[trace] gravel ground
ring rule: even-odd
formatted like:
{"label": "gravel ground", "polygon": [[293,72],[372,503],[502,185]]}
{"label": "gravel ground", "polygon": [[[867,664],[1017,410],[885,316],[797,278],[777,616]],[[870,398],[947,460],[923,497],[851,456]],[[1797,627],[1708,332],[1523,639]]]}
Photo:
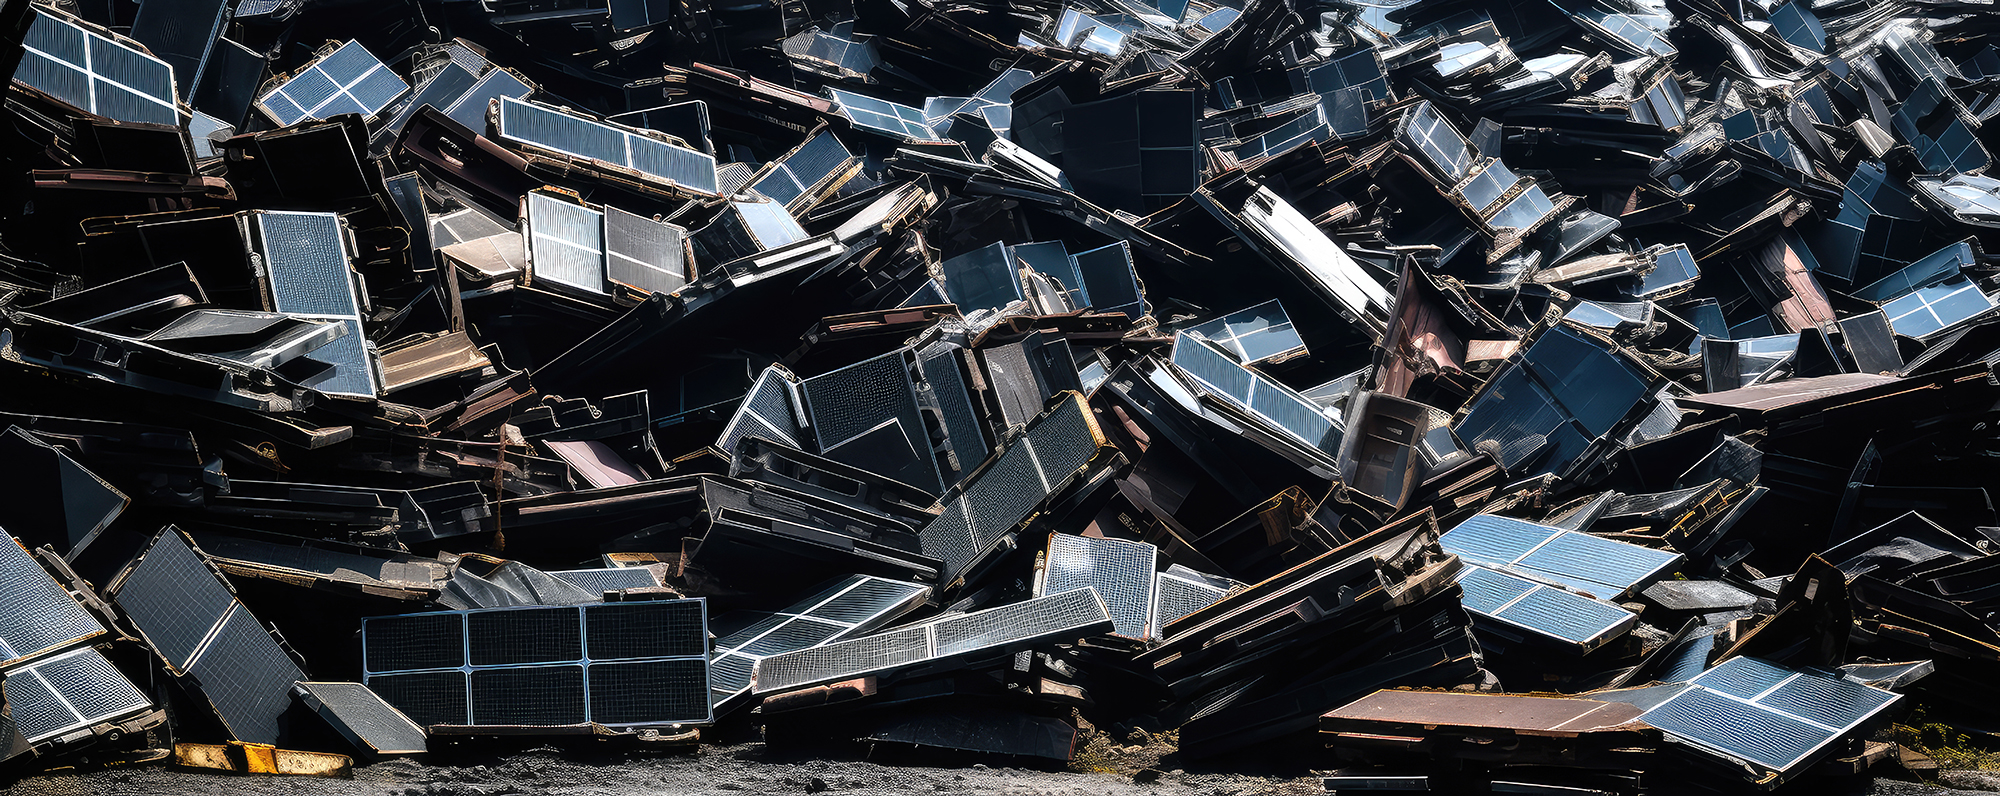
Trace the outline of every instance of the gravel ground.
{"label": "gravel ground", "polygon": [[[923,794],[1003,794],[1007,796],[1251,796],[1321,793],[1318,780],[1307,772],[1274,776],[1166,771],[1155,781],[1139,783],[1130,775],[975,766],[946,768],[917,765],[886,765],[861,759],[791,758],[751,743],[678,753],[603,753],[539,747],[500,757],[424,763],[398,760],[358,767],[353,780],[270,777],[251,778],[188,772],[161,766],[51,774],[23,779],[0,793],[42,796],[349,796],[460,796],[678,794],[709,796],[810,793]],[[1817,783],[1799,782],[1787,792],[1917,796],[1989,792],[2000,787],[2000,776],[1952,771],[1944,780],[1962,791],[1885,779],[1822,787]]]}

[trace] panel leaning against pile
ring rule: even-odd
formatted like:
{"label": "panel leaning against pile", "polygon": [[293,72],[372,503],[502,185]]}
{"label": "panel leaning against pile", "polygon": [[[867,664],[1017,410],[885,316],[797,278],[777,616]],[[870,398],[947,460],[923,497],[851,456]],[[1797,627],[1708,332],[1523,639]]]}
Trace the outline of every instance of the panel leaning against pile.
{"label": "panel leaning against pile", "polygon": [[1071,760],[1084,725],[1175,730],[1181,760],[1306,760],[1332,789],[1611,794],[1774,787],[1891,758],[1883,729],[1910,710],[1969,731],[2000,726],[2000,524],[1987,488],[2000,474],[2000,271],[1983,252],[2000,220],[1987,122],[2000,113],[2000,45],[1989,6],[1948,2],[1561,0],[1184,0],[715,2],[711,0],[114,0],[0,3],[12,187],[0,225],[0,528],[2,753],[15,774],[82,759],[342,772],[347,761],[475,746],[499,736],[580,736],[659,747],[705,742],[941,749],[1002,760]]}

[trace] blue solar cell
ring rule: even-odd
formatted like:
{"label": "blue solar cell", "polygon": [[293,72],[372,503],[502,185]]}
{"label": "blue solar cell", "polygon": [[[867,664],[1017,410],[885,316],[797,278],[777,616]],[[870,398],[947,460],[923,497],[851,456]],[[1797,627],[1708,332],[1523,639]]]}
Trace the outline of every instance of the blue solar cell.
{"label": "blue solar cell", "polygon": [[1511,605],[1491,615],[1496,618],[1553,638],[1577,644],[1589,644],[1609,637],[1636,623],[1636,616],[1618,607],[1559,590],[1541,587],[1528,592]]}
{"label": "blue solar cell", "polygon": [[1798,719],[1758,708],[1701,688],[1692,688],[1641,715],[1642,721],[1678,738],[1721,753],[1779,770],[1788,768],[1833,738],[1834,732]]}
{"label": "blue solar cell", "polygon": [[1695,684],[1716,691],[1748,700],[1753,699],[1792,676],[1794,672],[1757,659],[1742,657],[1736,657],[1724,662],[1693,680]]}
{"label": "blue solar cell", "polygon": [[1560,529],[1520,520],[1481,513],[1469,518],[1440,537],[1440,543],[1446,550],[1470,561],[1502,566],[1511,564],[1562,532]]}

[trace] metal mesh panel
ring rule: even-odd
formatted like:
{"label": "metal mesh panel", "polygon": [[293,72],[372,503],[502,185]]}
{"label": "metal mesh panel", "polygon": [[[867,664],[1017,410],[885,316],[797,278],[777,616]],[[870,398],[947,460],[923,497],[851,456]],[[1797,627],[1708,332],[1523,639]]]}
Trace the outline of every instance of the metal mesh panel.
{"label": "metal mesh panel", "polygon": [[1052,486],[1060,484],[1081,470],[1096,453],[1098,445],[1096,436],[1081,404],[1073,398],[1066,398],[1027,433],[1028,440],[1032,443],[1038,464],[1046,481]]}
{"label": "metal mesh panel", "polygon": [[859,624],[881,618],[883,614],[908,604],[929,588],[919,584],[858,575],[859,581],[833,598],[811,609],[807,615],[820,619],[850,624]]}
{"label": "metal mesh panel", "polygon": [[763,693],[831,681],[922,661],[932,656],[928,627],[918,626],[771,657],[757,662],[755,691]]}
{"label": "metal mesh panel", "polygon": [[719,703],[723,699],[750,688],[756,659],[736,654],[722,654],[711,660],[712,701]]}
{"label": "metal mesh panel", "polygon": [[990,452],[980,428],[967,385],[955,361],[957,348],[943,343],[935,343],[917,351],[920,373],[930,389],[953,449],[958,469],[963,472],[976,468]]}
{"label": "metal mesh panel", "polygon": [[368,620],[364,627],[365,669],[370,672],[401,671],[461,667],[466,663],[463,615],[454,613],[379,617]]}
{"label": "metal mesh panel", "polygon": [[588,606],[584,610],[589,639],[589,657],[596,661],[678,656],[704,656],[708,645],[704,604],[697,601],[658,601]]}
{"label": "metal mesh panel", "polygon": [[0,691],[4,693],[14,724],[30,742],[52,737],[75,727],[80,723],[79,717],[56,696],[54,690],[35,670],[24,669],[9,674],[0,684]]}
{"label": "metal mesh panel", "polygon": [[358,311],[344,251],[338,215],[329,213],[265,212],[257,215],[263,253],[269,273],[274,307],[281,312],[314,315],[354,317]]}
{"label": "metal mesh panel", "polygon": [[941,657],[1014,644],[1103,622],[1109,615],[1101,599],[1090,589],[1080,589],[940,621],[935,626],[936,656]]}
{"label": "metal mesh panel", "polygon": [[1212,604],[1218,601],[1227,594],[1225,590],[1162,572],[1156,578],[1156,598],[1154,610],[1154,635],[1161,638],[1165,626]]}
{"label": "metal mesh panel", "polygon": [[582,632],[576,607],[472,611],[466,615],[470,666],[485,666],[582,660]]}
{"label": "metal mesh panel", "polygon": [[794,618],[768,631],[740,648],[741,653],[761,657],[812,647],[825,642],[847,628],[841,625],[804,618]]}
{"label": "metal mesh panel", "polygon": [[475,670],[471,674],[471,702],[472,724],[479,725],[565,726],[588,722],[585,710],[583,668],[580,664]]}
{"label": "metal mesh panel", "polygon": [[892,352],[804,381],[803,393],[819,445],[824,449],[860,435],[889,419],[904,420],[904,428],[922,428],[900,352]]}
{"label": "metal mesh panel", "polygon": [[551,571],[548,574],[593,594],[626,589],[656,587],[660,585],[649,569],[639,567]]}
{"label": "metal mesh panel", "polygon": [[52,649],[105,632],[103,627],[60,587],[20,544],[9,538],[0,540],[0,603],[9,609],[0,618],[0,661],[16,659]]}
{"label": "metal mesh panel", "polygon": [[538,193],[529,193],[527,224],[532,233],[529,251],[532,272],[535,278],[594,293],[603,293],[605,265],[602,214],[583,206]]}
{"label": "metal mesh panel", "polygon": [[632,663],[594,664],[588,667],[590,711],[593,722],[609,725],[644,723],[704,722],[711,718],[708,664],[702,660],[668,660]]}
{"label": "metal mesh panel", "polygon": [[366,685],[421,726],[445,724],[458,725],[469,723],[467,695],[467,673],[458,671],[400,674],[369,677]]}
{"label": "metal mesh panel", "polygon": [[[109,719],[151,706],[149,700],[114,666],[93,648],[82,648],[37,662],[29,667],[73,709],[79,714],[79,722],[88,724]],[[23,670],[17,670],[10,678]]]}
{"label": "metal mesh panel", "polygon": [[1051,538],[1046,561],[1046,572],[1040,591],[1045,594],[1056,594],[1084,588],[1094,589],[1104,601],[1114,620],[1114,634],[1135,639],[1149,638],[1154,597],[1154,574],[1157,564],[1157,548],[1149,544],[1118,539],[1090,538],[1057,532]]}
{"label": "metal mesh panel", "polygon": [[235,599],[177,533],[169,530],[161,536],[121,585],[114,598],[158,654],[176,668],[184,668],[210,631],[231,608]]}
{"label": "metal mesh panel", "polygon": [[798,426],[793,409],[793,399],[786,378],[775,368],[767,368],[759,377],[718,440],[718,446],[725,451],[733,452],[740,441],[747,437],[758,437],[785,444],[795,448],[803,448],[803,430]]}

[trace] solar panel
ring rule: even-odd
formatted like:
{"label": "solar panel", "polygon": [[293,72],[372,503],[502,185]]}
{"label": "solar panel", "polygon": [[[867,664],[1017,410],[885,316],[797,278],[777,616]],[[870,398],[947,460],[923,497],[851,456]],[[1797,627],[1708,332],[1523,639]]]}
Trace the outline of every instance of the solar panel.
{"label": "solar panel", "polygon": [[717,196],[716,158],[696,150],[671,145],[650,137],[512,97],[501,97],[497,130],[500,138],[555,153],[599,162],[617,170],[634,172],[651,180],[709,196]]}
{"label": "solar panel", "polygon": [[860,162],[830,132],[822,131],[772,164],[763,175],[750,184],[752,189],[782,204],[794,213],[810,208],[826,188],[847,174],[853,174]]}
{"label": "solar panel", "polygon": [[1113,623],[1103,601],[1090,589],[1079,589],[980,611],[945,617],[883,633],[771,656],[756,663],[752,692],[763,695],[866,675],[883,675],[917,666],[980,653],[998,653],[1034,645],[1079,638],[1112,629]]}
{"label": "solar panel", "polygon": [[1291,389],[1237,363],[1215,345],[1184,330],[1176,334],[1170,364],[1197,382],[1205,392],[1249,413],[1305,446],[1331,456],[1337,453],[1344,430],[1337,419]]}
{"label": "solar panel", "polygon": [[1994,299],[1981,291],[1974,282],[1963,279],[1917,290],[1881,305],[1895,333],[1922,340],[1962,322],[1989,312],[1996,306]]}
{"label": "solar panel", "polygon": [[371,351],[366,346],[354,281],[349,265],[350,255],[345,227],[337,214],[269,211],[256,211],[254,215],[261,255],[268,275],[268,291],[272,309],[290,314],[342,323],[348,333],[306,356],[332,366],[332,372],[306,385],[328,394],[374,397],[380,393]]}
{"label": "solar panel", "polygon": [[306,676],[292,659],[175,528],[166,528],[119,583],[112,597],[171,671],[190,681],[211,706],[234,739],[258,743],[276,743],[280,733],[279,717],[290,706],[292,685]]}
{"label": "solar panel", "polygon": [[794,391],[794,383],[778,368],[774,366],[765,369],[757,378],[718,438],[717,447],[725,451],[734,451],[741,440],[748,437],[757,437],[801,449],[806,449],[805,435]]}
{"label": "solar panel", "polygon": [[1119,242],[1071,256],[1075,271],[1081,276],[1087,298],[1093,311],[1103,313],[1121,313],[1135,319],[1145,316],[1145,302],[1138,283],[1128,241]]}
{"label": "solar panel", "polygon": [[359,750],[371,755],[420,754],[428,751],[425,730],[366,686],[356,683],[334,682],[299,682],[294,691],[304,703],[319,715]]}
{"label": "solar panel", "polygon": [[1231,313],[1187,328],[1187,332],[1207,340],[1229,352],[1240,363],[1247,364],[1286,359],[1308,352],[1304,342],[1278,299],[1272,299],[1249,308]]}
{"label": "solar panel", "polygon": [[487,127],[487,117],[490,104],[493,100],[505,97],[520,100],[526,99],[535,89],[510,71],[500,68],[492,68],[485,72],[472,87],[445,106],[439,107],[448,117],[474,131],[485,134]]}
{"label": "solar panel", "polygon": [[7,665],[102,634],[106,629],[79,605],[33,558],[18,541],[9,536],[0,545],[0,604],[8,605],[8,612],[0,620],[0,665]]}
{"label": "solar panel", "polygon": [[973,399],[957,359],[960,348],[941,341],[934,341],[916,350],[917,366],[922,380],[929,388],[930,397],[943,423],[957,472],[964,473],[983,463],[990,452]]}
{"label": "solar panel", "polygon": [[1962,241],[1947,246],[1853,292],[1854,297],[1873,302],[1886,302],[1925,287],[1929,287],[1949,280],[1977,263],[1977,258],[1968,242]]}
{"label": "solar panel", "polygon": [[306,120],[321,119],[344,113],[357,113],[369,120],[410,90],[410,86],[356,41],[349,41],[331,53],[314,61],[291,78],[257,99],[254,105],[279,126],[289,126]]}
{"label": "solar panel", "polygon": [[1501,162],[1496,159],[1474,175],[1458,192],[1476,212],[1484,214],[1503,198],[1521,179]]}
{"label": "solar panel", "polygon": [[708,637],[705,601],[699,598],[554,607],[516,607],[363,618],[364,683],[420,724],[559,726],[592,723],[608,726],[638,726],[710,722],[713,716],[709,703]]}
{"label": "solar panel", "polygon": [[1229,589],[1210,581],[1212,576],[1197,577],[1198,574],[1176,565],[1156,575],[1152,636],[1157,639],[1164,639],[1164,627],[1220,600],[1229,593]]}
{"label": "solar panel", "polygon": [[1005,243],[996,243],[945,260],[939,265],[947,294],[965,315],[981,311],[995,311],[1006,307],[1024,298],[1016,264],[1009,256]]}
{"label": "solar panel", "polygon": [[1114,621],[1112,634],[1135,640],[1152,638],[1158,549],[1151,544],[1119,539],[1086,537],[1058,532],[1052,535],[1036,591],[1038,595],[1055,594],[1083,588],[1093,589],[1105,603]]}
{"label": "solar panel", "polygon": [[657,587],[662,585],[649,569],[640,567],[570,570],[552,570],[547,573],[560,580],[567,582],[593,594],[628,589]]}
{"label": "solar panel", "polygon": [[1472,165],[1473,156],[1466,141],[1450,123],[1442,117],[1427,100],[1415,106],[1406,114],[1399,140],[1418,154],[1426,166],[1446,184],[1456,184],[1466,177]]}
{"label": "solar panel", "polygon": [[1782,5],[1770,13],[1769,20],[1781,38],[1790,44],[1816,52],[1823,52],[1828,37],[1817,16],[1809,9],[1806,0],[1796,0]]}
{"label": "solar panel", "polygon": [[113,120],[171,125],[179,124],[173,70],[166,62],[75,22],[38,9],[24,38],[22,58],[13,76],[14,80],[75,107]]}
{"label": "solar panel", "polygon": [[1653,269],[1642,276],[1640,287],[1632,294],[1638,298],[1652,298],[1692,283],[1700,277],[1699,269],[1685,244],[1676,244],[1655,253]]}
{"label": "solar panel", "polygon": [[605,295],[604,214],[583,205],[552,194],[537,191],[529,193],[523,229],[527,236],[530,271],[534,279],[594,295]]}
{"label": "solar panel", "polygon": [[1789,669],[1751,658],[1735,657],[1694,678],[1689,688],[1642,714],[1640,720],[1691,746],[1780,773],[1790,771],[1902,698],[1899,694],[1814,672]]}
{"label": "solar panel", "polygon": [[924,555],[943,561],[946,571],[940,582],[948,584],[964,576],[985,559],[1047,498],[1085,468],[1104,442],[1100,431],[1076,394],[1067,392],[1055,407],[1036,419],[1013,443],[943,498],[943,513],[919,531]]}
{"label": "solar panel", "polygon": [[111,721],[152,707],[152,703],[115,667],[94,648],[84,647],[8,670],[0,684],[14,729],[31,745],[103,722]]}
{"label": "solar panel", "polygon": [[1682,559],[1678,554],[1510,518],[1481,513],[1466,520],[1439,538],[1442,547],[1470,562],[1511,570],[1544,581],[1610,599],[1618,598],[1669,572]]}
{"label": "solar panel", "polygon": [[1314,284],[1321,288],[1337,306],[1359,319],[1370,319],[1386,313],[1392,299],[1388,291],[1322,231],[1295,208],[1265,187],[1258,187],[1245,204],[1241,217],[1261,242],[1277,249]]}
{"label": "solar panel", "polygon": [[921,415],[913,383],[905,363],[905,351],[897,350],[802,381],[799,391],[821,455],[936,493],[944,491],[927,428]]}
{"label": "solar panel", "polygon": [[749,693],[756,663],[764,658],[831,643],[869,633],[919,606],[931,593],[929,586],[864,575],[851,575],[777,613],[756,614],[762,618],[716,640],[713,668],[711,698],[719,713],[733,706]]}
{"label": "solar panel", "polygon": [[922,110],[908,106],[829,88],[828,95],[834,100],[840,112],[857,126],[868,130],[916,142],[939,142],[943,140],[931,127],[926,116]]}
{"label": "solar panel", "polygon": [[1470,564],[1459,573],[1463,607],[1469,612],[1539,636],[1587,649],[1593,649],[1629,630],[1637,621],[1637,616],[1615,605],[1550,587],[1506,573]]}

